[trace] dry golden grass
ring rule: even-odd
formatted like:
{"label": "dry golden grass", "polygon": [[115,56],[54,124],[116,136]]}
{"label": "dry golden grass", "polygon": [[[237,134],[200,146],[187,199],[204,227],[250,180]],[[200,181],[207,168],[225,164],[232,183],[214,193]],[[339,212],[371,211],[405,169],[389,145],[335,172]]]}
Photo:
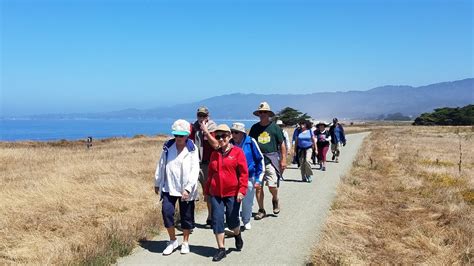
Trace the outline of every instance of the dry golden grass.
{"label": "dry golden grass", "polygon": [[25,264],[75,264],[79,263],[100,264],[109,264],[118,256],[127,254],[136,244],[138,240],[157,233],[162,220],[158,200],[153,189],[155,169],[165,137],[139,137],[131,139],[111,139],[96,142],[90,150],[85,149],[85,142],[69,142],[65,141],[50,143],[29,142],[17,143],[0,143],[0,199],[0,264],[20,263]]}
{"label": "dry golden grass", "polygon": [[[319,243],[315,249],[312,262],[316,264],[406,264],[421,263],[430,265],[451,264],[474,264],[474,214],[473,210],[474,198],[474,155],[473,128],[391,126],[372,129],[372,134],[365,140],[351,171],[341,183]],[[461,142],[462,150],[461,172],[459,170],[460,154],[459,147]]]}

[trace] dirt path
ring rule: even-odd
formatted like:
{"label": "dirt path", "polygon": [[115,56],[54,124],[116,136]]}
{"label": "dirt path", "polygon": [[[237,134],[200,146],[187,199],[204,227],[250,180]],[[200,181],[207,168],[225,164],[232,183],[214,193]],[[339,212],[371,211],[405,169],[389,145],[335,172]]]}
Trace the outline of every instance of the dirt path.
{"label": "dirt path", "polygon": [[[317,242],[320,230],[325,220],[328,210],[335,195],[335,191],[341,176],[348,172],[364,138],[369,133],[348,134],[348,145],[343,148],[339,163],[327,162],[327,172],[314,170],[314,179],[312,183],[302,183],[299,170],[294,165],[284,172],[285,181],[281,183],[280,191],[281,213],[277,216],[272,214],[259,221],[251,220],[252,229],[242,232],[244,243],[242,251],[236,251],[233,237],[226,239],[227,256],[220,263],[229,264],[303,264],[309,260],[311,249]],[[211,229],[205,229],[202,225],[205,221],[205,213],[196,215],[196,228],[190,238],[190,244],[191,254],[181,255],[179,249],[169,256],[161,255],[168,239],[167,234],[164,232],[151,241],[145,242],[129,256],[119,259],[118,265],[170,265],[213,264],[212,257],[216,250],[216,242]],[[267,213],[272,213],[270,194],[266,188],[265,193],[266,198],[265,203]],[[179,234],[178,239],[181,244],[182,238]],[[329,161],[331,157],[330,150],[328,156]],[[257,210],[255,201],[254,212]]]}

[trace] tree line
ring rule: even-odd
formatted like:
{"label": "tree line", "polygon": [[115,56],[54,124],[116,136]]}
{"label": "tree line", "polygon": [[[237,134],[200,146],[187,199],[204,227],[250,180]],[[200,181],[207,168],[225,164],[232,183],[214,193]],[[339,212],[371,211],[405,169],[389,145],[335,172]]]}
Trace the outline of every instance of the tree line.
{"label": "tree line", "polygon": [[466,106],[453,108],[447,107],[434,109],[434,112],[428,113],[424,113],[415,119],[413,125],[449,125],[453,126],[470,125],[474,125],[474,105],[472,104]]}

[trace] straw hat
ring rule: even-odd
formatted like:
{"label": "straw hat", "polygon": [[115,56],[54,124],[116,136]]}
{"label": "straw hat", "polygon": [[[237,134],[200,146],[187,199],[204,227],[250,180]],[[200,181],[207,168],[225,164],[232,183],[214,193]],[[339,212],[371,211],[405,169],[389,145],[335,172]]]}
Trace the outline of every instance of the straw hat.
{"label": "straw hat", "polygon": [[256,116],[258,116],[260,111],[264,111],[269,112],[271,117],[274,116],[275,116],[275,114],[271,109],[268,103],[266,102],[261,102],[257,110],[252,113]]}
{"label": "straw hat", "polygon": [[228,132],[230,133],[231,131],[228,125],[224,124],[220,124],[220,126],[219,124],[215,130],[217,133],[217,131]]}

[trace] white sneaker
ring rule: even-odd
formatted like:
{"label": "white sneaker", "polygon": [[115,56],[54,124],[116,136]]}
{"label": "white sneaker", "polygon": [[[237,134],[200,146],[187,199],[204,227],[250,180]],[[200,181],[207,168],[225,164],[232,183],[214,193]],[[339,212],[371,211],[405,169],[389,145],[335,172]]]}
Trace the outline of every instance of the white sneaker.
{"label": "white sneaker", "polygon": [[248,224],[247,222],[244,226],[246,231],[247,230],[251,230],[251,226],[250,222]]}
{"label": "white sneaker", "polygon": [[187,242],[183,242],[181,246],[181,254],[186,254],[190,252],[190,250],[189,243]]}
{"label": "white sneaker", "polygon": [[174,252],[174,250],[178,248],[178,241],[177,239],[175,240],[170,240],[167,244],[167,246],[163,252],[163,255],[169,255]]}

